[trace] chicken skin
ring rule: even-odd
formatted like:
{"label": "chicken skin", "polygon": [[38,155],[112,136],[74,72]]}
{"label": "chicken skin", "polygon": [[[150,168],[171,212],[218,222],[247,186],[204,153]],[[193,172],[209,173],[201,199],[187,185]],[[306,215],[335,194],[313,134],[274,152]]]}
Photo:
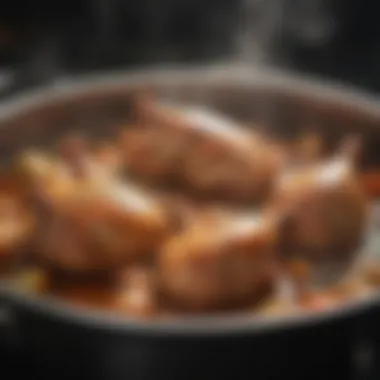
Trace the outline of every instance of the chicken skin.
{"label": "chicken skin", "polygon": [[38,176],[35,169],[31,175],[33,179],[33,201],[39,221],[39,233],[36,239],[37,247],[36,251],[39,259],[64,272],[79,274],[90,274],[110,270],[143,258],[154,250],[161,242],[167,232],[167,224],[165,212],[156,201],[137,187],[129,183],[123,182],[117,177],[92,161],[78,141],[66,140],[62,150],[61,172],[55,170],[53,186],[42,186],[47,183],[47,174]]}
{"label": "chicken skin", "polygon": [[168,184],[176,184],[201,197],[227,200],[256,202],[266,197],[271,187],[273,179],[281,166],[282,162],[281,152],[258,134],[251,131],[223,115],[200,107],[177,107],[157,102],[149,97],[143,97],[137,100],[136,113],[138,128],[124,131],[121,138],[124,161],[130,172],[151,183]]}
{"label": "chicken skin", "polygon": [[202,310],[216,309],[247,302],[253,304],[260,298],[261,290],[270,287],[273,278],[275,265],[275,228],[269,223],[254,215],[223,215],[214,213],[201,216],[179,234],[169,239],[160,252],[158,259],[158,276],[162,293],[176,305],[187,309]]}

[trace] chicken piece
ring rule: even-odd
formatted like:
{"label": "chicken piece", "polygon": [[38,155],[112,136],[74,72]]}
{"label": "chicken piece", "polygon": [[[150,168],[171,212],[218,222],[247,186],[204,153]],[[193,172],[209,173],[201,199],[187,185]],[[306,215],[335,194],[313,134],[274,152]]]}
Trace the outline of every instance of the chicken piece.
{"label": "chicken piece", "polygon": [[327,308],[336,307],[343,304],[357,300],[362,300],[368,298],[373,294],[373,290],[369,284],[355,270],[350,272],[339,281],[335,283],[331,286],[316,290],[310,290],[304,293],[300,298],[299,302],[301,306],[309,310],[318,311],[322,311]]}
{"label": "chicken piece", "polygon": [[22,251],[30,239],[33,232],[34,224],[34,219],[19,197],[15,194],[10,194],[6,192],[0,194],[0,268],[7,269],[9,265],[23,253]]}
{"label": "chicken piece", "polygon": [[150,317],[156,313],[158,308],[156,296],[156,291],[155,274],[151,268],[137,267],[128,268],[119,278],[118,285],[119,289],[115,301],[117,309],[139,317]]}
{"label": "chicken piece", "polygon": [[126,164],[130,172],[159,183],[175,183],[192,190],[196,194],[207,197],[219,197],[230,200],[257,201],[266,196],[282,162],[281,152],[268,143],[259,135],[245,129],[225,116],[199,107],[175,107],[157,103],[146,97],[138,101],[137,121],[141,128],[130,131],[125,131],[121,139]]}
{"label": "chicken piece", "polygon": [[300,257],[308,261],[316,271],[312,269],[310,273],[319,274],[327,281],[331,280],[349,265],[363,239],[366,227],[368,211],[366,196],[356,173],[355,164],[358,147],[353,144],[354,140],[346,139],[338,151],[330,158],[300,165],[289,169],[280,176],[273,193],[267,209],[287,221],[286,226],[280,234],[281,249],[287,257]]}
{"label": "chicken piece", "polygon": [[22,269],[18,269],[16,273],[12,273],[10,281],[14,287],[22,291],[29,293],[41,293],[49,290],[51,283],[51,279],[48,274],[43,268],[37,267],[32,267],[28,266]]}
{"label": "chicken piece", "polygon": [[367,282],[369,284],[374,287],[378,288],[380,285],[380,265],[379,260],[371,260],[363,269],[363,276]]}
{"label": "chicken piece", "polygon": [[197,108],[188,108],[184,114],[189,123],[192,122],[197,136],[192,147],[188,150],[183,163],[183,174],[186,185],[192,187],[194,191],[212,195],[219,194],[223,197],[249,201],[258,201],[264,199],[267,195],[281,163],[280,153],[267,144],[261,136],[244,130],[238,125],[221,115]]}
{"label": "chicken piece", "polygon": [[39,220],[39,233],[37,239],[37,258],[57,269],[71,274],[88,275],[111,270],[143,258],[159,246],[167,231],[166,215],[157,202],[147,194],[131,184],[121,182],[113,172],[107,172],[105,168],[94,163],[78,141],[67,140],[62,151],[67,167],[72,169],[71,176],[65,177],[66,182],[62,181],[65,191],[52,187],[44,187],[41,182],[35,181],[34,199]]}
{"label": "chicken piece", "polygon": [[124,164],[128,173],[129,173],[149,184],[170,185],[179,183],[178,176],[180,172],[181,163],[180,158],[185,149],[186,142],[183,137],[173,132],[169,138],[167,133],[155,128],[137,129],[124,130],[120,138],[122,149],[122,155]]}
{"label": "chicken piece", "polygon": [[300,301],[300,305],[304,311],[313,312],[313,313],[322,312],[341,306],[344,302],[333,294],[327,293],[320,293],[310,294],[304,298]]}
{"label": "chicken piece", "polygon": [[114,145],[110,143],[104,143],[97,146],[92,154],[93,159],[97,164],[102,165],[107,169],[117,174],[122,171],[122,164],[121,155],[119,149]]}
{"label": "chicken piece", "polygon": [[26,190],[27,195],[33,192],[34,186],[37,184],[50,194],[56,198],[63,196],[73,191],[75,184],[73,180],[73,174],[71,168],[63,161],[54,155],[40,152],[40,151],[31,150],[23,153],[18,159],[16,163],[15,170],[20,181]]}
{"label": "chicken piece", "polygon": [[201,216],[179,234],[169,239],[163,247],[158,257],[158,277],[159,287],[164,299],[168,299],[168,304],[187,310],[208,310],[233,307],[243,304],[251,305],[259,300],[271,287],[274,275],[275,261],[275,236],[272,225],[253,215],[233,215],[221,213],[211,213]]}
{"label": "chicken piece", "polygon": [[318,134],[310,132],[307,132],[300,137],[296,142],[295,146],[291,151],[289,155],[289,160],[294,160],[296,164],[301,164],[309,164],[316,163],[321,157],[322,150],[323,144],[322,137]]}

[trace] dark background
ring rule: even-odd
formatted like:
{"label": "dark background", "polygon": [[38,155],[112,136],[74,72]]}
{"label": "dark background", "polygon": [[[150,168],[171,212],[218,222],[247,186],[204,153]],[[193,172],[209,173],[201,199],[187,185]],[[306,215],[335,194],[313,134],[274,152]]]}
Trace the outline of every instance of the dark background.
{"label": "dark background", "polygon": [[379,91],[380,87],[379,63],[380,59],[380,2],[375,0],[168,0],[58,0],[53,2],[41,1],[3,0],[0,13],[0,67],[15,70],[18,83],[31,84],[39,83],[61,75],[99,69],[130,68],[141,65],[173,63],[198,64],[213,61],[229,60],[237,57],[243,29],[247,32],[246,47],[251,48],[258,43],[268,62],[275,65],[318,74],[352,82],[369,90]]}

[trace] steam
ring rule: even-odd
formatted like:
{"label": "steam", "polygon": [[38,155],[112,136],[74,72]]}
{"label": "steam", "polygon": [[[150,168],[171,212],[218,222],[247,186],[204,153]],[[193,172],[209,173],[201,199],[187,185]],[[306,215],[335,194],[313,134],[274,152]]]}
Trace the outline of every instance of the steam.
{"label": "steam", "polygon": [[286,45],[295,44],[302,47],[315,48],[328,45],[337,33],[338,21],[334,12],[338,9],[333,8],[334,3],[329,0],[242,0],[236,31],[236,43],[235,56],[231,59],[236,63],[247,66],[275,65],[276,66],[289,65],[291,60],[286,56]]}
{"label": "steam", "polygon": [[334,17],[332,5],[333,3],[329,0],[289,0],[289,12],[286,13],[286,27],[287,33],[300,43],[311,47],[318,46],[328,43],[328,42],[336,32],[337,25],[337,21]]}
{"label": "steam", "polygon": [[253,65],[257,66],[267,64],[273,64],[274,57],[279,44],[277,43],[281,28],[283,15],[282,8],[283,0],[243,0],[241,10],[241,17],[238,21],[236,51],[236,55],[235,59],[238,64],[247,65]]}

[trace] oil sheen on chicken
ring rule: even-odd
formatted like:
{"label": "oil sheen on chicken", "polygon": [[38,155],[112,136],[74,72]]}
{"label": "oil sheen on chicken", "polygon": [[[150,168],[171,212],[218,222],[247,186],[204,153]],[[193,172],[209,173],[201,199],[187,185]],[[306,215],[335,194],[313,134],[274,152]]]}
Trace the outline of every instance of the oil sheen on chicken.
{"label": "oil sheen on chicken", "polygon": [[273,179],[282,162],[280,152],[270,145],[261,137],[222,115],[199,107],[177,107],[155,102],[148,98],[143,98],[137,108],[137,124],[140,128],[124,132],[121,138],[125,161],[129,171],[149,181],[176,183],[201,196],[234,200],[256,201],[264,198],[270,189]]}
{"label": "oil sheen on chicken", "polygon": [[[166,216],[154,199],[140,189],[131,184],[125,183],[95,165],[89,165],[84,171],[83,176],[65,175],[67,171],[55,172],[54,186],[41,186],[47,182],[41,182],[46,176],[38,177],[34,172],[34,202],[39,221],[39,232],[36,238],[36,253],[40,260],[64,272],[89,274],[109,270],[145,257],[156,247],[166,234]],[[61,166],[65,167],[63,159]],[[88,164],[92,164],[89,159]]]}
{"label": "oil sheen on chicken", "polygon": [[305,164],[286,171],[279,179],[270,203],[269,208],[280,217],[288,220],[282,234],[282,248],[286,255],[297,256],[307,259],[312,263],[332,269],[336,263],[337,267],[349,265],[359,248],[366,228],[367,216],[367,202],[366,197],[356,173],[354,152],[343,149],[346,141],[338,152],[328,159]]}
{"label": "oil sheen on chicken", "polygon": [[271,285],[274,272],[274,246],[275,238],[271,224],[265,223],[255,216],[239,215],[209,215],[199,218],[190,226],[166,243],[159,254],[158,267],[158,275],[162,293],[171,302],[178,307],[186,309],[205,310],[235,306],[242,303],[254,304]]}

